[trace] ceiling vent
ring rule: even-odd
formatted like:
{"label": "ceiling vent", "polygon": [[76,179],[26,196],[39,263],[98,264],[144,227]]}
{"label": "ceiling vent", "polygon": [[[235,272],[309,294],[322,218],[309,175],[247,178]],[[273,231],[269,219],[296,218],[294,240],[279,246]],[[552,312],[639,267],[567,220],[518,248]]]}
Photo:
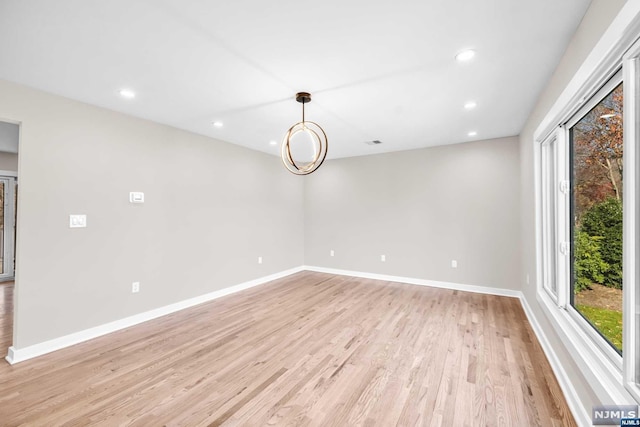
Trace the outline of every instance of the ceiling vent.
{"label": "ceiling vent", "polygon": [[382,144],[382,141],[378,140],[374,140],[370,141],[366,141],[365,143],[368,145],[377,145]]}

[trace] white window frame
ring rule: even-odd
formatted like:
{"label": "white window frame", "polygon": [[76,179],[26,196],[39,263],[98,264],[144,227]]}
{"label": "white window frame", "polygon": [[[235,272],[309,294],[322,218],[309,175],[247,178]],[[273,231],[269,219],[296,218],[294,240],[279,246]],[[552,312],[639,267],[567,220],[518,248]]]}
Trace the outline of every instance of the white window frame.
{"label": "white window frame", "polygon": [[540,237],[542,248],[541,258],[542,272],[540,284],[542,288],[553,301],[558,303],[558,293],[556,277],[556,266],[555,259],[556,235],[555,192],[556,163],[557,134],[555,132],[539,145],[540,157],[540,182],[541,204],[540,208],[541,222]]}
{"label": "white window frame", "polygon": [[[568,196],[567,165],[568,151],[566,147],[566,132],[556,131],[540,144],[540,162],[541,220],[540,237],[542,246],[541,261],[542,265],[541,286],[550,298],[560,307],[566,307],[567,298],[562,288],[563,279],[569,279],[569,265],[567,258],[568,248],[565,244],[568,240],[566,227],[563,227],[560,218],[564,218],[564,214],[568,211]],[[553,164],[549,164],[543,160],[552,157]]]}
{"label": "white window frame", "polygon": [[[639,334],[640,302],[638,272],[640,242],[638,216],[640,209],[640,197],[636,196],[640,188],[640,155],[637,148],[640,141],[640,49],[640,1],[626,2],[626,4],[542,121],[534,134],[534,163],[536,195],[536,243],[537,299],[544,312],[600,401],[605,403],[628,404],[640,404],[640,389],[637,384],[640,379],[640,338]],[[559,249],[566,249],[562,242],[569,242],[568,225],[569,194],[562,193],[563,181],[568,181],[568,129],[572,118],[583,117],[578,112],[591,110],[586,104],[600,102],[602,97],[596,96],[621,67],[623,71],[624,91],[624,240],[624,260],[623,357],[617,354],[592,327],[568,302],[570,287],[570,256],[561,254]],[[558,179],[555,195],[557,216],[555,225],[558,247],[556,253],[556,265],[557,295],[549,291],[545,277],[548,273],[549,243],[553,239],[547,235],[553,227],[546,225],[543,197],[549,197],[543,190],[543,144],[551,142],[554,137],[558,147],[557,151],[558,159],[555,169]]]}
{"label": "white window frame", "polygon": [[640,142],[640,38],[626,53],[623,58],[624,70],[624,134],[624,163],[623,214],[624,218],[623,227],[623,283],[632,285],[624,287],[623,306],[623,379],[626,387],[636,400],[640,402],[640,356],[639,352],[640,342],[640,292],[638,288],[640,284],[639,266],[640,262],[640,197],[638,193],[640,189],[640,151],[637,146]]}
{"label": "white window frame", "polygon": [[[570,149],[570,129],[573,127],[623,81],[623,73],[621,68],[575,113],[566,124],[561,127],[559,132],[563,133],[565,137],[566,152],[568,153]],[[572,317],[574,322],[583,329],[584,333],[588,335],[592,342],[600,348],[600,349],[618,369],[622,370],[623,359],[618,353],[570,303],[566,303],[566,308],[568,315]],[[563,226],[563,234],[566,238],[566,242],[570,242],[570,230],[572,222],[569,217],[570,213],[570,193],[568,190],[564,204],[565,209],[558,213],[557,221]],[[562,282],[562,292],[566,297],[569,302],[569,296],[572,291],[571,286],[570,268],[571,258],[567,252],[565,265],[568,270],[565,278]],[[571,168],[568,164],[569,162],[569,155],[567,154],[564,160],[565,166],[565,174],[564,178],[568,183],[570,179],[569,175]],[[627,268],[625,264],[623,271]],[[626,152],[626,143],[624,146]]]}

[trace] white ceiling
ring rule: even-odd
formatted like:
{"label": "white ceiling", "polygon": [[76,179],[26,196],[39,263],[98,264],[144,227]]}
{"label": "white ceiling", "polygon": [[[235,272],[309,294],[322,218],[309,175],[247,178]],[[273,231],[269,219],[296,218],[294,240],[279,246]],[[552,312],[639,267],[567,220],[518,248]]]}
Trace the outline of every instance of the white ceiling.
{"label": "white ceiling", "polygon": [[[306,106],[307,118],[322,124],[329,137],[329,158],[371,154],[519,134],[528,115],[588,7],[590,0],[459,0],[455,1],[429,0],[227,0],[0,0],[0,78],[277,155],[279,148],[269,145],[270,139],[280,141],[286,130],[300,119],[301,110],[294,98],[296,91],[311,91],[314,100]],[[469,63],[458,63],[453,57],[466,47],[475,49],[478,55]],[[118,94],[123,87],[133,89],[138,96],[128,101]],[[477,109],[468,112],[462,107],[469,100],[477,101]],[[364,144],[373,138],[384,142],[379,147]],[[212,127],[213,120],[225,122],[223,128]],[[474,138],[466,135],[472,129],[479,133]]]}

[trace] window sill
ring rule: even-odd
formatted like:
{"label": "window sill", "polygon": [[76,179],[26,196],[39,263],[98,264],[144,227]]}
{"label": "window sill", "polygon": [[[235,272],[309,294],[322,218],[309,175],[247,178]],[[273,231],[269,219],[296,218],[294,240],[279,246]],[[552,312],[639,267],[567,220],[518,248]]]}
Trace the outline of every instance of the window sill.
{"label": "window sill", "polygon": [[635,405],[639,403],[634,398],[625,388],[621,369],[606,356],[599,347],[565,309],[558,307],[544,292],[538,291],[536,299],[540,304],[547,318],[573,358],[578,368],[589,384],[599,400],[601,404],[631,404]]}

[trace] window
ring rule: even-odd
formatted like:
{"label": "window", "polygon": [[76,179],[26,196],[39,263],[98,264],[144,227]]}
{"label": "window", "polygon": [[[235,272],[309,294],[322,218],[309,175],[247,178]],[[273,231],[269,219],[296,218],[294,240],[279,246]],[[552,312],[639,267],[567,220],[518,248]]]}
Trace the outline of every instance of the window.
{"label": "window", "polygon": [[[620,72],[594,98],[598,103],[585,114],[579,112],[575,124],[568,125],[570,152],[570,222],[571,248],[570,303],[577,311],[617,353],[622,354],[623,318],[623,267],[622,263],[623,249],[623,88]],[[609,91],[610,86],[616,87]]]}
{"label": "window", "polygon": [[616,60],[610,49],[600,64],[589,69],[593,74],[583,76],[582,84],[573,86],[575,93],[563,94],[565,103],[553,108],[536,133],[538,265],[538,299],[551,322],[569,348],[586,377],[595,377],[600,390],[606,390],[612,401],[621,404],[640,398],[640,233],[640,42],[629,39],[625,48],[621,42],[614,47],[620,50]]}

